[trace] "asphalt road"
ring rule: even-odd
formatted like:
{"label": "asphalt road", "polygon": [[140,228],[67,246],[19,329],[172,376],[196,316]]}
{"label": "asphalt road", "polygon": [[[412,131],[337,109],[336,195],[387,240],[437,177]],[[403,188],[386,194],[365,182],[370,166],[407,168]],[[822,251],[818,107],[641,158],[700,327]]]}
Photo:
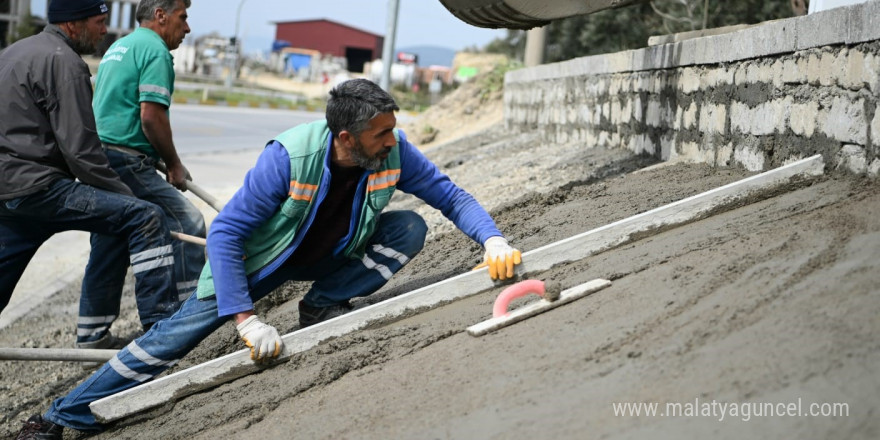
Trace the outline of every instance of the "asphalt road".
{"label": "asphalt road", "polygon": [[186,156],[197,154],[230,152],[251,149],[261,149],[267,141],[287,129],[296,125],[322,118],[324,113],[284,110],[192,105],[176,105],[171,108],[171,120],[175,141],[179,154]]}

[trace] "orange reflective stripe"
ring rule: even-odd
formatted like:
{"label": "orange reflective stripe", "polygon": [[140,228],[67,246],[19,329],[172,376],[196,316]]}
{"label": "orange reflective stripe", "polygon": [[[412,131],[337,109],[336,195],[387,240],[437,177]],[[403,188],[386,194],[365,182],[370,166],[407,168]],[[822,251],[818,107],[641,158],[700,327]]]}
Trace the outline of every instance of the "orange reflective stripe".
{"label": "orange reflective stripe", "polygon": [[317,185],[305,184],[294,181],[291,181],[290,186],[290,190],[289,194],[292,199],[297,200],[311,201],[318,187]]}
{"label": "orange reflective stripe", "polygon": [[387,188],[396,185],[400,177],[400,169],[392,169],[370,175],[368,185],[368,191],[375,191]]}

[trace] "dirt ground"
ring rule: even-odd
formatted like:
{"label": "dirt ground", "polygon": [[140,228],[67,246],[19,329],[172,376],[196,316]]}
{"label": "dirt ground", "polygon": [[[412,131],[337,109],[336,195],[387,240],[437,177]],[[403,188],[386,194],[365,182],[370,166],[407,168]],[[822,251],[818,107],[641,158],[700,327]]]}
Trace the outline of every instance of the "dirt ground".
{"label": "dirt ground", "polygon": [[[716,438],[880,438],[880,338],[880,185],[877,181],[834,173],[747,205],[525,278],[555,281],[567,288],[599,277],[613,281],[611,288],[480,338],[470,337],[464,329],[491,317],[492,303],[503,286],[417,315],[325,342],[281,365],[117,422],[94,439],[145,439],[284,438],[345,439],[672,438],[710,436]],[[510,134],[497,122],[479,132],[427,150],[427,155],[488,208],[513,245],[527,251],[749,176],[742,169],[716,169],[694,164],[655,164],[654,159],[578,145],[547,145],[528,135]],[[430,209],[403,194],[395,196],[394,208],[423,212],[433,230],[423,252],[377,294],[354,302],[359,308],[467,271],[481,260],[481,249]],[[45,410],[52,399],[69,390],[88,375],[77,363],[0,362],[0,437],[10,438],[28,415]],[[0,332],[0,345],[19,347],[70,347],[79,286],[76,282],[39,309]],[[757,415],[706,413],[705,404],[800,404],[804,413],[814,404],[845,404],[849,415],[828,417]],[[291,282],[257,304],[257,312],[284,333],[297,329],[296,301],[309,286]],[[177,371],[241,348],[231,323],[218,330],[172,370]],[[116,334],[133,333],[137,326],[130,284],[123,315],[113,328]],[[657,416],[614,414],[615,403],[660,403]],[[696,406],[699,413],[677,417],[664,413],[667,403]],[[66,438],[80,437],[68,429]]]}

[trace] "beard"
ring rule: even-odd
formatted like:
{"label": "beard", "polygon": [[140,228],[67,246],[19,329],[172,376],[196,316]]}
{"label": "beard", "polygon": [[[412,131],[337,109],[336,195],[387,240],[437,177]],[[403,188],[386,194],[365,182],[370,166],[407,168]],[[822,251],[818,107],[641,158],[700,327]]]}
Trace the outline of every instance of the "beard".
{"label": "beard", "polygon": [[360,167],[369,170],[377,170],[383,165],[384,159],[380,157],[391,151],[390,147],[382,150],[374,156],[369,156],[362,145],[357,139],[354,146],[351,151],[351,159]]}
{"label": "beard", "polygon": [[101,37],[92,32],[88,26],[83,23],[77,23],[78,29],[76,38],[71,38],[73,50],[80,55],[96,53],[98,42],[101,41]]}

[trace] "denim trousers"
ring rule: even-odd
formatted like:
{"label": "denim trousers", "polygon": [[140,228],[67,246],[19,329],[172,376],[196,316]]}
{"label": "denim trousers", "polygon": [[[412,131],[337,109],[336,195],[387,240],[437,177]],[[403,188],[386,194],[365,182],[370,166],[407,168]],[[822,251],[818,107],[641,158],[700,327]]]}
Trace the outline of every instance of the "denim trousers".
{"label": "denim trousers", "polygon": [[[77,342],[89,342],[99,340],[107,334],[111,325],[119,314],[122,291],[128,266],[128,249],[125,237],[94,233],[91,237],[91,253],[83,281],[77,326]],[[156,160],[145,155],[132,155],[113,150],[106,150],[110,165],[138,198],[152,203],[161,209],[169,230],[205,238],[206,228],[202,213],[182,194],[155,171]],[[196,285],[205,261],[204,246],[173,240],[171,244],[173,249],[175,290],[181,303]],[[142,324],[147,326],[156,321],[151,319],[145,321],[142,316]]]}
{"label": "denim trousers", "polygon": [[179,306],[179,299],[175,294],[172,275],[173,259],[171,242],[163,215],[157,206],[132,197],[103,190],[62,178],[51,183],[48,189],[22,197],[0,201],[0,306],[5,307],[14,288],[37,249],[53,234],[68,230],[80,230],[118,236],[127,244],[126,253],[132,255],[121,263],[127,266],[131,264],[135,273],[136,302],[143,322],[154,322],[171,315]]}
{"label": "denim trousers", "polygon": [[[130,343],[81,384],[64,397],[55,400],[43,418],[54,423],[83,431],[98,431],[102,429],[89,410],[89,403],[133,387],[150,380],[174,365],[200,342],[228,320],[229,316],[219,317],[215,296],[200,300],[194,292],[173,316],[156,323],[143,335]],[[283,265],[271,275],[248,287],[252,301],[260,300],[288,280],[315,281],[303,299],[322,304],[330,301],[338,303],[354,297],[372,294],[382,286],[423,248],[427,227],[421,216],[409,211],[394,211],[381,214],[377,230],[369,240],[366,255],[360,259],[339,258],[329,257],[308,266]]]}

